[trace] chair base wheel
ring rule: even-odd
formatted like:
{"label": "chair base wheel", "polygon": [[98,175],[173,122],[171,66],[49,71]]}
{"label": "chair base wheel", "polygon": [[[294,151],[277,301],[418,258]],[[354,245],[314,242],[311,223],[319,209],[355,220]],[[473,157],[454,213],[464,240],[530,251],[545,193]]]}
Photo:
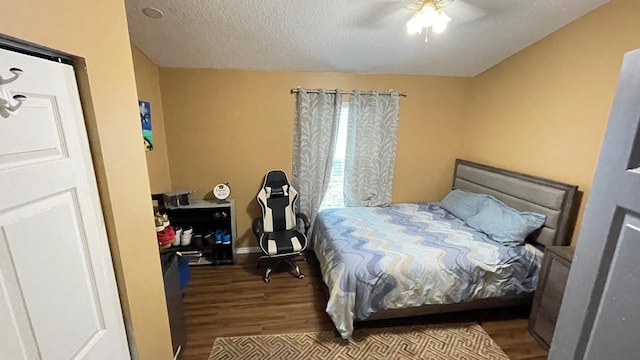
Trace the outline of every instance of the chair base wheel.
{"label": "chair base wheel", "polygon": [[[277,259],[277,262],[273,263],[267,268],[263,277],[263,281],[266,283],[270,283],[270,275],[278,265],[283,263],[289,265],[294,271],[293,275],[300,279],[304,279],[304,274],[302,274],[300,267],[293,262],[289,259],[285,258],[280,258],[282,259]],[[258,259],[257,264],[258,266],[260,260],[265,260],[270,259],[269,256],[263,256]]]}

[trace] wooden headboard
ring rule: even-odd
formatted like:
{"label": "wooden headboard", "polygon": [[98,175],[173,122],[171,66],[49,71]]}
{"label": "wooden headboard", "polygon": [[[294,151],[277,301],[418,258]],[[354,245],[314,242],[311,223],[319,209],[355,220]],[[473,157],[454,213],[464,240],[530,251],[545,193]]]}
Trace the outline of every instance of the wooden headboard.
{"label": "wooden headboard", "polygon": [[494,196],[510,206],[520,211],[530,211],[546,215],[546,220],[544,225],[541,229],[530,235],[527,241],[541,248],[551,245],[569,245],[575,225],[578,204],[576,200],[577,186],[563,183],[463,160],[456,159],[453,181],[453,188],[465,190]]}

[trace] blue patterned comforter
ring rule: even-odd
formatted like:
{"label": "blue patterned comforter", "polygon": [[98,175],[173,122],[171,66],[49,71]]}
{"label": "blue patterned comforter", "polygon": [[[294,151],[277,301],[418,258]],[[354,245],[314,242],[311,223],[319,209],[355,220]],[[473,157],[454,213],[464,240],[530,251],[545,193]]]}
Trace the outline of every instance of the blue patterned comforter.
{"label": "blue patterned comforter", "polygon": [[522,246],[512,248],[499,245],[483,234],[465,225],[462,221],[440,207],[439,203],[394,204],[388,207],[356,207],[324,210],[318,215],[312,236],[315,252],[320,262],[324,281],[331,292],[326,310],[343,338],[349,338],[353,331],[353,321],[366,319],[372,314],[381,310],[413,307],[428,304],[442,304],[466,302],[476,299],[515,295],[533,292],[536,287],[540,265],[540,257]]}

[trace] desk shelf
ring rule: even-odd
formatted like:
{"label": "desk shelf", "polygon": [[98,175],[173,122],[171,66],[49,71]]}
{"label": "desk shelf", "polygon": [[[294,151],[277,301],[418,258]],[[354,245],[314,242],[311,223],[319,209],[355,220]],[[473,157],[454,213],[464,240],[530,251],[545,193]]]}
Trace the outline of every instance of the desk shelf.
{"label": "desk shelf", "polygon": [[[166,207],[165,210],[173,226],[180,226],[184,229],[185,227],[192,226],[194,230],[190,245],[185,246],[171,247],[182,252],[192,251],[196,251],[200,252],[201,256],[186,256],[189,260],[189,265],[213,265],[232,264],[236,253],[236,248],[235,243],[237,236],[235,213],[235,201],[231,199],[226,201],[192,200],[189,205],[182,205],[178,207]],[[208,244],[203,241],[201,244],[194,243],[197,234],[203,236],[209,232],[215,233],[218,230],[223,230],[228,232],[231,236],[231,244]]]}

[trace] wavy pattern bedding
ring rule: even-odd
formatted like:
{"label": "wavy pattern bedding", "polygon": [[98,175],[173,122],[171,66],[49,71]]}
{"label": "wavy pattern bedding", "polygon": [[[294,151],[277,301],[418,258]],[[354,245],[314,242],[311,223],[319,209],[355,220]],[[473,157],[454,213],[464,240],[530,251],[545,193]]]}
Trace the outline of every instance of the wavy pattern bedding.
{"label": "wavy pattern bedding", "polygon": [[320,262],[324,280],[330,292],[327,310],[342,338],[349,338],[353,331],[353,321],[366,319],[379,310],[404,308],[432,304],[460,303],[482,298],[506,296],[533,292],[537,283],[540,260],[539,256],[521,246],[510,248],[497,244],[485,235],[465,225],[462,221],[440,207],[438,203],[418,203],[414,204],[398,204],[387,207],[356,207],[324,210],[318,215],[312,236],[316,254]]}

